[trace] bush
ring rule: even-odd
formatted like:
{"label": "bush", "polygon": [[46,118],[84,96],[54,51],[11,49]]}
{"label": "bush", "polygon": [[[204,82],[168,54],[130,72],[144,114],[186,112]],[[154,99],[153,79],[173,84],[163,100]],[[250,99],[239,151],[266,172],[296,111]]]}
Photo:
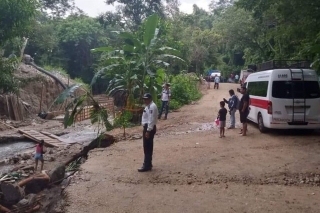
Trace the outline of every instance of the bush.
{"label": "bush", "polygon": [[199,91],[198,84],[198,80],[193,77],[195,76],[190,76],[181,74],[174,77],[173,78],[171,83],[171,87],[172,99],[170,104],[170,108],[173,109],[178,108],[184,105],[189,104],[193,101],[195,101],[201,98],[201,92]]}
{"label": "bush", "polygon": [[0,56],[0,94],[8,93],[13,92],[13,93],[17,93],[19,88],[19,84],[18,80],[14,77],[14,71],[18,64],[18,61],[14,59],[5,59]]}
{"label": "bush", "polygon": [[169,110],[170,108],[170,110],[174,110],[179,109],[182,105],[176,100],[172,99],[170,102]]}

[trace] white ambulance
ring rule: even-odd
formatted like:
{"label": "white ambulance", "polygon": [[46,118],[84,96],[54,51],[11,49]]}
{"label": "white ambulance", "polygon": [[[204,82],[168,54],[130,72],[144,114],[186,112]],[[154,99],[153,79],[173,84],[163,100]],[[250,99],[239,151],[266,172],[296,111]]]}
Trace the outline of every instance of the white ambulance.
{"label": "white ambulance", "polygon": [[250,96],[250,102],[249,107],[250,111],[248,119],[258,124],[260,132],[264,132],[268,129],[320,129],[320,92],[318,80],[318,77],[315,71],[310,69],[306,62],[296,61],[294,63],[291,61],[271,61],[258,66],[258,72],[249,75],[244,84],[246,86]]}

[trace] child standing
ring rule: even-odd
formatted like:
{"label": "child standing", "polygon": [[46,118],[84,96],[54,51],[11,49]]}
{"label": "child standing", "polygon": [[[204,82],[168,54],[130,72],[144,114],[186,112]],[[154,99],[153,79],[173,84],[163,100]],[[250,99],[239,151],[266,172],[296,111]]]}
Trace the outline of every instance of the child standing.
{"label": "child standing", "polygon": [[38,163],[39,159],[41,162],[41,170],[42,172],[44,163],[43,154],[45,153],[44,146],[44,140],[41,140],[40,143],[39,142],[36,146],[35,162],[35,171],[37,171]]}
{"label": "child standing", "polygon": [[222,101],[220,103],[220,108],[221,108],[218,113],[219,113],[218,118],[219,116],[220,126],[220,138],[225,137],[225,131],[226,121],[227,109],[225,107],[225,103],[226,102]]}

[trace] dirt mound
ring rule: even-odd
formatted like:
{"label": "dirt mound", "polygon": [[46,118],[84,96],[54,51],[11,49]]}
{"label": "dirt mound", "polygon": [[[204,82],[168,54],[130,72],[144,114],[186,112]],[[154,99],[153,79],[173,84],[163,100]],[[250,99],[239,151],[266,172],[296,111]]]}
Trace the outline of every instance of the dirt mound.
{"label": "dirt mound", "polygon": [[[55,80],[39,71],[31,66],[22,63],[16,71],[14,76],[20,81],[20,89],[18,95],[6,95],[0,96],[0,105],[5,106],[0,109],[0,115],[9,119],[20,120],[12,117],[12,111],[16,110],[13,108],[18,108],[19,114],[23,114],[19,117],[27,118],[26,117],[34,116],[42,111],[54,111],[58,110],[63,109],[63,105],[52,106],[54,101],[63,90],[62,86],[58,84]],[[69,85],[74,84],[74,82],[58,72],[53,72],[64,84]],[[7,99],[11,99],[11,101]],[[13,114],[17,114],[16,112]]]}

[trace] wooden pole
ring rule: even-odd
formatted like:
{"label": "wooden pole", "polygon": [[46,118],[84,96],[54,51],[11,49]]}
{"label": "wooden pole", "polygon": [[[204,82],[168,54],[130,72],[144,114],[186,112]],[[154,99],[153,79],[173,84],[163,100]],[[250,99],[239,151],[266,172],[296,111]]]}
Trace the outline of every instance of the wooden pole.
{"label": "wooden pole", "polygon": [[8,97],[6,94],[6,101],[8,113],[9,119],[11,119],[10,106],[9,108]]}
{"label": "wooden pole", "polygon": [[43,88],[44,86],[42,82],[41,94],[40,103],[40,107],[39,111],[41,114],[42,110],[42,106],[43,94]]}

